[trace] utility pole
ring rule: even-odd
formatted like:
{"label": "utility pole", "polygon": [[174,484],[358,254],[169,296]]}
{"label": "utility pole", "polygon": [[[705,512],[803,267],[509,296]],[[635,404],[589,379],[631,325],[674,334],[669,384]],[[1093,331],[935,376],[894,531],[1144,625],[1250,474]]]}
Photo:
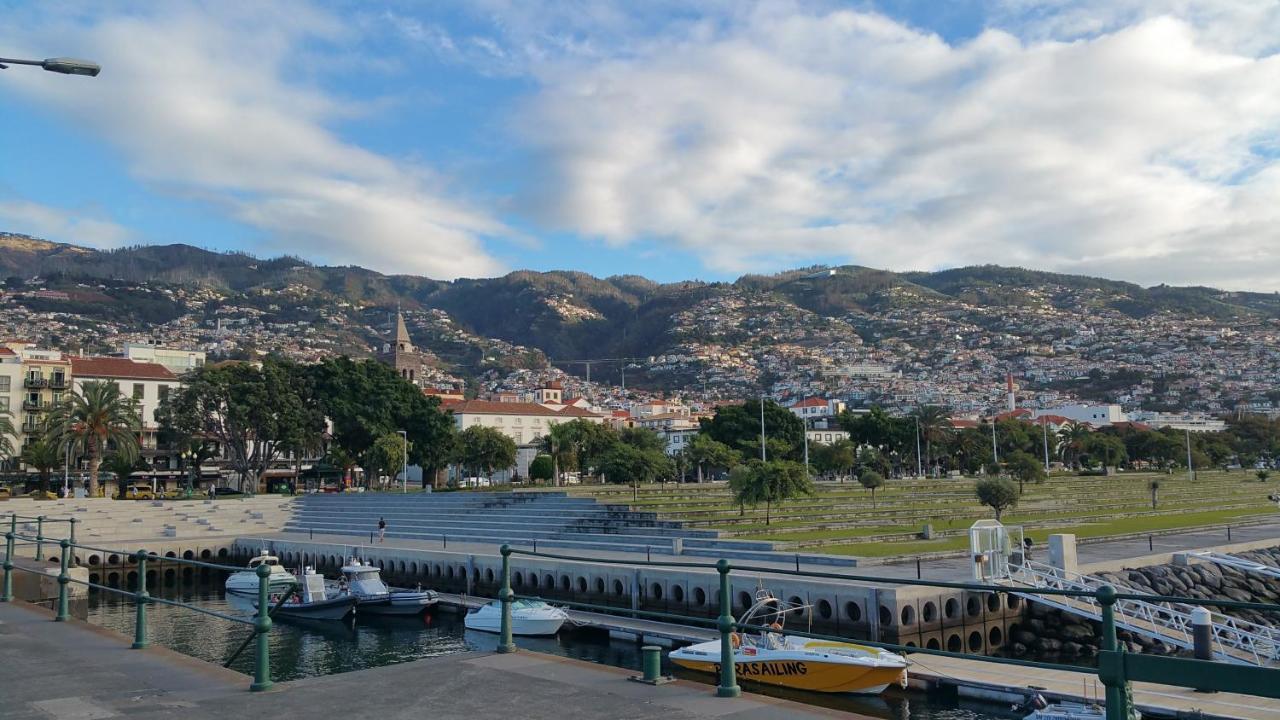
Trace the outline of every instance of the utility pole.
{"label": "utility pole", "polygon": [[917,458],[917,477],[923,477],[922,468],[921,445],[920,435],[919,420],[918,414],[914,417],[915,423],[915,427]]}
{"label": "utility pole", "polygon": [[764,396],[762,395],[760,399],[760,411],[761,433],[761,457],[762,463],[767,461],[766,442],[765,425]]}
{"label": "utility pole", "polygon": [[992,416],[992,432],[993,454],[993,460],[997,465],[999,461],[998,454],[998,450],[996,430],[996,417]]}
{"label": "utility pole", "polygon": [[1187,459],[1189,478],[1191,482],[1195,482],[1195,475],[1193,467],[1189,428],[1185,428]]}
{"label": "utility pole", "polygon": [[806,478],[809,477],[809,454],[808,431],[809,427],[807,419],[802,419],[804,426],[804,438],[803,442],[804,458],[804,463],[806,474]]}
{"label": "utility pole", "polygon": [[1047,438],[1047,427],[1046,418],[1042,416],[1042,424],[1044,448],[1044,460],[1046,473],[1050,472],[1049,452]]}

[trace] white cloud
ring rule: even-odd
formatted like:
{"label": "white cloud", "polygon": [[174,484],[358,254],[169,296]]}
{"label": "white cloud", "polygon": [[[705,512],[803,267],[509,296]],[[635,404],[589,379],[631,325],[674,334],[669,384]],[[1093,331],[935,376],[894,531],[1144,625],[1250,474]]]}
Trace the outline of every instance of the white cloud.
{"label": "white cloud", "polygon": [[1038,36],[1024,26],[988,31],[958,46],[874,13],[811,12],[790,3],[766,3],[720,22],[689,23],[608,59],[585,62],[568,55],[534,67],[542,89],[518,115],[518,132],[543,154],[550,178],[537,191],[546,221],[618,245],[653,236],[691,250],[722,271],[758,270],[826,256],[897,270],[996,262],[1122,277],[1143,282],[1197,282],[1227,287],[1280,288],[1280,253],[1273,248],[1279,204],[1280,56],[1264,54],[1267,42],[1245,43],[1248,12],[1225,19],[1188,10],[1186,17],[1098,14],[1099,28],[1071,31],[1072,41],[1054,40],[1060,29]]}
{"label": "white cloud", "polygon": [[121,246],[131,239],[131,232],[115,222],[81,210],[56,208],[28,201],[18,200],[0,200],[0,224],[11,230],[54,241],[71,243],[98,248],[108,248]]}
{"label": "white cloud", "polygon": [[441,278],[490,274],[501,269],[483,248],[482,237],[506,231],[499,221],[452,198],[449,187],[426,169],[370,152],[339,138],[331,126],[361,112],[359,105],[326,93],[315,80],[328,72],[319,62],[341,52],[348,28],[337,19],[300,2],[268,3],[223,2],[146,5],[68,21],[33,18],[4,46],[20,48],[39,37],[50,38],[46,46],[68,47],[103,64],[103,73],[96,79],[40,77],[40,72],[6,75],[27,94],[68,114],[121,149],[135,174],[158,187],[221,205],[229,215],[266,231],[267,251],[287,251],[334,262],[358,263],[391,272],[415,272]]}

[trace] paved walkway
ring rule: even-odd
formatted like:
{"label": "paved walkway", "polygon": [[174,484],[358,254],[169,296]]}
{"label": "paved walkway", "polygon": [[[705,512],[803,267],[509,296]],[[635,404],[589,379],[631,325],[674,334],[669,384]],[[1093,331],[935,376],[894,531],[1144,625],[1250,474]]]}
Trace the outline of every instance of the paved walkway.
{"label": "paved walkway", "polygon": [[81,621],[54,623],[46,610],[22,603],[1,603],[0,614],[0,716],[7,720],[99,720],[109,718],[224,720],[228,718],[376,718],[383,720],[512,717],[533,719],[735,720],[859,718],[847,713],[749,694],[737,699],[716,698],[708,685],[684,681],[653,687],[628,681],[629,671],[526,651],[505,655],[470,653],[428,659],[361,671],[281,683],[268,693],[250,693],[248,677],[158,647],[132,651],[126,638]]}

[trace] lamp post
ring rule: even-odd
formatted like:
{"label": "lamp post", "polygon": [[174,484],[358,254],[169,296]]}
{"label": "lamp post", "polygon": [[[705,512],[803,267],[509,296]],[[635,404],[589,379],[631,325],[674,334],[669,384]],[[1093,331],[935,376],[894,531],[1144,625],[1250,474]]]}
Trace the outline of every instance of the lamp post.
{"label": "lamp post", "polygon": [[914,417],[915,425],[917,464],[917,477],[923,477],[921,450],[921,444],[919,422],[919,417],[918,414]]}
{"label": "lamp post", "polygon": [[191,464],[194,455],[190,449],[186,449],[180,454],[183,460],[183,464],[186,471],[186,498],[189,499],[193,496],[193,474]]}
{"label": "lamp post", "polygon": [[403,430],[400,430],[396,432],[401,435],[403,440],[403,458],[402,494],[403,493],[407,494],[407,454],[408,448],[407,435],[407,431]]}
{"label": "lamp post", "polygon": [[59,57],[42,60],[30,60],[7,58],[0,58],[0,69],[7,69],[9,65],[20,65],[37,66],[47,71],[55,72],[63,74],[88,76],[93,77],[100,73],[100,66],[93,62],[72,58]]}
{"label": "lamp post", "polygon": [[69,462],[71,445],[68,441],[65,448],[64,463],[64,480],[63,497],[68,499],[71,495],[69,484]]}

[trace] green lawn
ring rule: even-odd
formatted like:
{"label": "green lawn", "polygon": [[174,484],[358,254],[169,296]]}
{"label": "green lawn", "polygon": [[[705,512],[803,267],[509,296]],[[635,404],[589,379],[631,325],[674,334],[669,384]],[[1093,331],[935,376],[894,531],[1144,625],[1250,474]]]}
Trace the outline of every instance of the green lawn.
{"label": "green lawn", "polygon": [[[926,541],[916,539],[924,522],[932,523],[936,532],[965,530],[978,518],[991,517],[990,509],[980,506],[972,494],[973,478],[891,480],[876,494],[877,508],[871,508],[870,494],[855,485],[820,485],[817,494],[772,507],[772,523],[764,525],[764,507],[749,508],[743,516],[723,485],[644,486],[637,502],[632,502],[630,488],[589,486],[569,489],[572,494],[597,496],[601,501],[631,504],[634,509],[655,512],[661,517],[693,523],[692,527],[719,529],[736,538],[801,544],[806,551],[880,557],[964,549],[968,541],[963,534]],[[1006,523],[1022,525],[1031,537],[1041,541],[1052,532],[1072,532],[1083,538],[1223,525],[1236,520],[1277,514],[1266,496],[1276,490],[1272,483],[1259,483],[1251,473],[1202,472],[1194,484],[1184,474],[1124,473],[1108,477],[1085,477],[1057,474],[1041,485],[1028,485],[1018,508],[1006,513]],[[1133,513],[1151,513],[1150,480],[1160,480],[1158,514],[1124,517]]]}

